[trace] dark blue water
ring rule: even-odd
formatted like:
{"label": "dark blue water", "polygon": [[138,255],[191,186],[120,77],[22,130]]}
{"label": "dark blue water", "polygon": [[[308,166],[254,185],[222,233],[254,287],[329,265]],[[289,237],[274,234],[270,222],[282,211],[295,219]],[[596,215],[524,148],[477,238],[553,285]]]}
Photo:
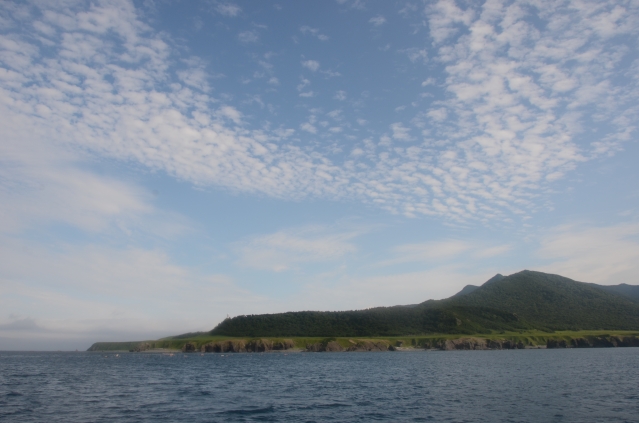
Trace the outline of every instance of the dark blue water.
{"label": "dark blue water", "polygon": [[550,422],[639,422],[639,348],[605,349],[362,353],[220,354],[177,354],[172,357],[159,354],[65,353],[34,353],[0,352],[0,422],[234,422],[257,421],[307,422],[343,421]]}

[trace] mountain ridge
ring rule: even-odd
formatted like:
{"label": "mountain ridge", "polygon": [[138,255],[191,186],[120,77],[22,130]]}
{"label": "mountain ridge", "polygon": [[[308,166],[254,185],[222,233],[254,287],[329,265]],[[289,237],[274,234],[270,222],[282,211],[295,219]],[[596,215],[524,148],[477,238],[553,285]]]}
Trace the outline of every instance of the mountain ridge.
{"label": "mountain ridge", "polygon": [[469,285],[453,296],[442,300],[428,300],[420,304],[405,306],[381,307],[371,309],[334,312],[308,311],[242,316],[226,319],[210,331],[210,335],[241,336],[398,336],[434,333],[464,334],[506,331],[540,330],[551,332],[557,330],[639,330],[639,302],[633,297],[638,287],[631,285],[606,287],[594,284],[575,281],[563,276],[525,270],[508,276],[497,274],[480,286]]}

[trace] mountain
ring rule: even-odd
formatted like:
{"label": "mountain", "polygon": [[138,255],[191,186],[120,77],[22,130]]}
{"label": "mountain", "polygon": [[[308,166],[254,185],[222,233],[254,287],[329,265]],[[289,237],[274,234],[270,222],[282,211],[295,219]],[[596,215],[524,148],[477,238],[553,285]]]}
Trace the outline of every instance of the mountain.
{"label": "mountain", "polygon": [[575,281],[561,276],[526,270],[515,274],[486,282],[482,287],[466,295],[453,297],[442,301],[449,306],[464,307],[490,307],[513,313],[538,329],[557,330],[616,329],[639,329],[639,305],[621,291],[609,292],[608,287]]}
{"label": "mountain", "polygon": [[463,289],[453,296],[454,297],[458,297],[463,296],[475,291],[476,290],[481,287],[474,285],[466,285]]}
{"label": "mountain", "polygon": [[545,330],[639,330],[639,302],[634,297],[639,287],[630,285],[620,285],[609,287],[575,281],[561,276],[525,270],[508,276],[497,275],[479,287],[469,285],[452,297],[442,300],[429,300],[417,305],[373,308],[374,309],[337,312],[308,311],[258,315],[240,316],[226,319],[211,331],[211,335],[240,336],[269,336],[273,337],[290,336],[357,337],[419,335],[433,333],[468,334],[498,331]]}
{"label": "mountain", "polygon": [[639,302],[639,286],[629,285],[624,283],[624,284],[605,286],[601,285],[593,284],[592,285],[598,288],[606,291],[612,293],[623,296],[634,301]]}

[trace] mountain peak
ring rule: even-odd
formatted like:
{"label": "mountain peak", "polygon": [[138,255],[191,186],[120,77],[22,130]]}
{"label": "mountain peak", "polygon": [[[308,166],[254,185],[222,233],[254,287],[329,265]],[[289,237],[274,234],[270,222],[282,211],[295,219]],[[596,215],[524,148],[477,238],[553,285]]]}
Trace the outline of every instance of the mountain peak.
{"label": "mountain peak", "polygon": [[485,286],[495,282],[499,281],[505,277],[503,275],[498,273],[483,284],[482,286]]}

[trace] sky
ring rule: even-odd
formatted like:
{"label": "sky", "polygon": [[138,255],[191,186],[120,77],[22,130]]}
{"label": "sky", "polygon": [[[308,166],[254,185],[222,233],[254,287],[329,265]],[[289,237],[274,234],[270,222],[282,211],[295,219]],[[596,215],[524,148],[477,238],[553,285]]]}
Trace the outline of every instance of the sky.
{"label": "sky", "polygon": [[479,285],[497,273],[510,274],[525,269],[556,273],[582,282],[639,284],[639,149],[636,126],[639,121],[639,3],[631,1],[358,1],[87,1],[0,1],[0,349],[70,350],[88,348],[93,342],[141,340],[211,329],[227,316],[305,310],[346,310],[414,303],[448,297],[468,284]]}

